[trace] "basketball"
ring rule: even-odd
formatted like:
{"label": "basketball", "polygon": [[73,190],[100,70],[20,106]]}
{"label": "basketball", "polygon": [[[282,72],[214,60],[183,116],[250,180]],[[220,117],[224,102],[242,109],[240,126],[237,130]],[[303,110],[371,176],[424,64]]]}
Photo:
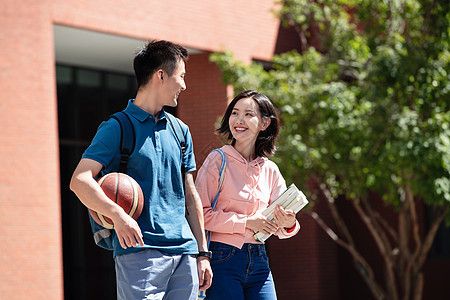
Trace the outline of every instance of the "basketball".
{"label": "basketball", "polygon": [[[123,208],[126,213],[136,220],[140,215],[143,209],[144,197],[140,186],[133,178],[126,174],[113,172],[105,175],[98,180],[98,182],[103,191],[105,192],[106,196]],[[113,229],[114,225],[111,219],[96,212],[90,209],[88,211],[96,223],[108,229]]]}

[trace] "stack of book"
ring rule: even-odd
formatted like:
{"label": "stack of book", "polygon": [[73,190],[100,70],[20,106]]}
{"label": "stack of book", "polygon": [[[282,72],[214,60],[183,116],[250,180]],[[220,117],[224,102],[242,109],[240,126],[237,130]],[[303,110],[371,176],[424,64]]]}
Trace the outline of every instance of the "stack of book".
{"label": "stack of book", "polygon": [[[309,203],[305,196],[295,185],[296,184],[291,184],[286,191],[282,193],[279,197],[266,208],[262,213],[267,219],[273,221],[274,217],[273,215],[275,207],[277,204],[281,206],[286,210],[291,210],[295,213],[297,213],[304,207]],[[273,234],[267,234],[257,231],[254,235],[255,240],[263,242],[269,238]]]}

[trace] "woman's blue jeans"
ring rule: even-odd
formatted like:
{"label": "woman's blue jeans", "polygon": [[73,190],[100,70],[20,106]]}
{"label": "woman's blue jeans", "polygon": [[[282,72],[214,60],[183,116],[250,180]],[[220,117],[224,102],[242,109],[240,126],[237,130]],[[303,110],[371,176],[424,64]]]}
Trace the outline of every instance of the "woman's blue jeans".
{"label": "woman's blue jeans", "polygon": [[268,258],[263,244],[245,244],[241,249],[225,244],[217,242],[211,242],[209,248],[212,252],[211,266],[213,271],[213,278],[211,287],[206,292],[206,299],[214,300],[218,300],[222,299],[227,300],[272,300],[277,299],[272,274],[269,267]]}

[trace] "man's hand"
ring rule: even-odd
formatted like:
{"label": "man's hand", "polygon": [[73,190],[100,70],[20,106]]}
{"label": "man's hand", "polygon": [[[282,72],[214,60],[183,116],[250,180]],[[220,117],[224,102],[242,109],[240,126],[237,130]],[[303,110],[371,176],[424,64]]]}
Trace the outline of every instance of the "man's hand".
{"label": "man's hand", "polygon": [[209,260],[207,257],[199,256],[197,259],[197,265],[199,277],[199,291],[203,291],[208,289],[211,285],[213,276],[212,271]]}
{"label": "man's hand", "polygon": [[122,248],[135,247],[139,244],[144,247],[144,244],[141,231],[136,221],[131,217],[117,204],[109,199],[94,178],[104,166],[98,162],[91,159],[84,158],[81,159],[72,176],[70,184],[70,188],[85,206],[99,213],[112,219],[116,233]]}
{"label": "man's hand", "polygon": [[117,216],[112,219],[114,224],[114,229],[116,233],[121,246],[124,250],[128,247],[137,247],[137,245],[144,246],[143,237],[141,231],[137,222],[131,217],[122,210],[123,212],[118,213]]}

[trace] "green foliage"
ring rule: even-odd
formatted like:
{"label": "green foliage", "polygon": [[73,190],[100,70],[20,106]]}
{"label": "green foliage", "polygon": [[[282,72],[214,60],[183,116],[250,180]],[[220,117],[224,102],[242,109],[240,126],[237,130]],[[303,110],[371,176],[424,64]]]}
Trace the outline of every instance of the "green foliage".
{"label": "green foliage", "polygon": [[275,158],[288,182],[293,181],[301,185],[312,173],[330,186],[333,195],[344,194],[354,199],[370,190],[378,191],[390,205],[399,206],[399,193],[408,185],[430,205],[450,205],[450,115],[449,111],[450,95],[449,43],[450,39],[450,5],[448,0],[410,0],[388,1],[354,0],[287,0],[277,13],[286,26],[294,26],[308,41],[312,30],[320,42],[315,48],[308,44],[302,54],[294,51],[273,57],[271,69],[266,71],[262,65],[255,63],[249,66],[234,60],[231,53],[214,53],[211,58],[223,72],[223,81],[234,86],[237,92],[247,89],[256,89],[270,97],[280,110],[283,124]]}

